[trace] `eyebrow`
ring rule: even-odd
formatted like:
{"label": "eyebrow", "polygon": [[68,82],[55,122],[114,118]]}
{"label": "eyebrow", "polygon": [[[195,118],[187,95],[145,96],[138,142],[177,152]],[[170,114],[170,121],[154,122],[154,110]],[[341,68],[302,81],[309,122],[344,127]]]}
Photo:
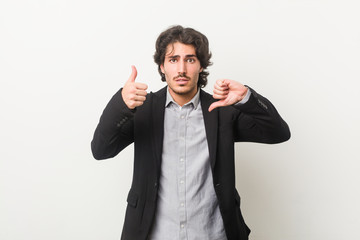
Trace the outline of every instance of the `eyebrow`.
{"label": "eyebrow", "polygon": [[[190,55],[185,55],[185,58],[198,57],[194,54],[188,54]],[[174,56],[168,56],[168,57],[173,59],[174,58],[178,58],[181,56],[177,55],[172,55]]]}

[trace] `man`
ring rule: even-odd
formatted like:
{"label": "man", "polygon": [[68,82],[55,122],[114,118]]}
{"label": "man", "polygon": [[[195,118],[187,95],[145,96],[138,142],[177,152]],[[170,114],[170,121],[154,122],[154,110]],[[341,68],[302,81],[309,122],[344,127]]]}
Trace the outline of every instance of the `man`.
{"label": "man", "polygon": [[106,107],[95,131],[92,143],[92,153],[97,160],[113,157],[132,142],[135,149],[133,180],[127,199],[128,205],[121,239],[132,240],[142,239],[163,240],[185,239],[232,240],[247,240],[250,232],[243,219],[240,208],[240,198],[235,187],[234,142],[247,141],[265,143],[279,143],[290,139],[289,128],[269,101],[251,89],[234,80],[222,79],[216,81],[212,96],[200,89],[206,85],[208,73],[206,69],[210,64],[210,55],[207,38],[201,33],[190,28],[175,26],[161,33],[157,40],[154,58],[163,81],[167,83],[166,87],[154,93],[146,93],[147,84],[135,82],[137,74],[136,68],[132,65],[132,74],[122,89],[115,94]]}

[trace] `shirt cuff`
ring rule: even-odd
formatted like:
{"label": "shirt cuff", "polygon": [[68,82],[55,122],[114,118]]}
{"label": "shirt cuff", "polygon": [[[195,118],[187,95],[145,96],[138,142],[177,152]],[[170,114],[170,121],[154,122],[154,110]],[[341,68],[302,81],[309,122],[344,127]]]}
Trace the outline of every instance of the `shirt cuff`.
{"label": "shirt cuff", "polygon": [[249,88],[248,88],[247,92],[244,98],[240,101],[235,104],[236,105],[241,105],[246,103],[249,99],[251,95],[251,92]]}

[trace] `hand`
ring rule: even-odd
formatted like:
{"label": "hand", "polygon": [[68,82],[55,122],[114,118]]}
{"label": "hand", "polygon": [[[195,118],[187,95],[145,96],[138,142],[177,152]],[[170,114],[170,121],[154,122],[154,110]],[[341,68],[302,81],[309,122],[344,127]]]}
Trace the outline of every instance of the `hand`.
{"label": "hand", "polygon": [[142,105],[146,98],[147,93],[146,90],[148,87],[147,85],[143,83],[139,83],[135,82],[135,80],[137,76],[137,70],[135,66],[132,66],[132,72],[129,78],[125,84],[122,90],[122,97],[125,103],[129,109],[133,109],[137,107]]}
{"label": "hand", "polygon": [[218,107],[220,107],[232,105],[240,101],[246,96],[248,90],[249,89],[237,81],[226,79],[220,79],[222,80],[217,80],[215,84],[214,83],[213,98],[215,99],[219,99],[219,101],[212,103],[209,108],[209,112]]}

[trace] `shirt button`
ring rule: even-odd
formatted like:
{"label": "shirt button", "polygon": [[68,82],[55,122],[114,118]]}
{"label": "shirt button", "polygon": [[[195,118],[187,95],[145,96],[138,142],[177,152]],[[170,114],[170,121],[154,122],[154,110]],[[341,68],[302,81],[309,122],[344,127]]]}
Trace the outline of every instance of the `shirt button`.
{"label": "shirt button", "polygon": [[180,158],[180,162],[184,162],[184,159],[182,158]]}
{"label": "shirt button", "polygon": [[183,224],[180,225],[182,229],[183,228],[186,226]]}
{"label": "shirt button", "polygon": [[180,118],[183,119],[184,119],[184,115],[181,115]]}
{"label": "shirt button", "polygon": [[181,203],[180,206],[183,207],[184,205],[184,203]]}
{"label": "shirt button", "polygon": [[184,181],[182,180],[181,179],[180,184],[184,184]]}

